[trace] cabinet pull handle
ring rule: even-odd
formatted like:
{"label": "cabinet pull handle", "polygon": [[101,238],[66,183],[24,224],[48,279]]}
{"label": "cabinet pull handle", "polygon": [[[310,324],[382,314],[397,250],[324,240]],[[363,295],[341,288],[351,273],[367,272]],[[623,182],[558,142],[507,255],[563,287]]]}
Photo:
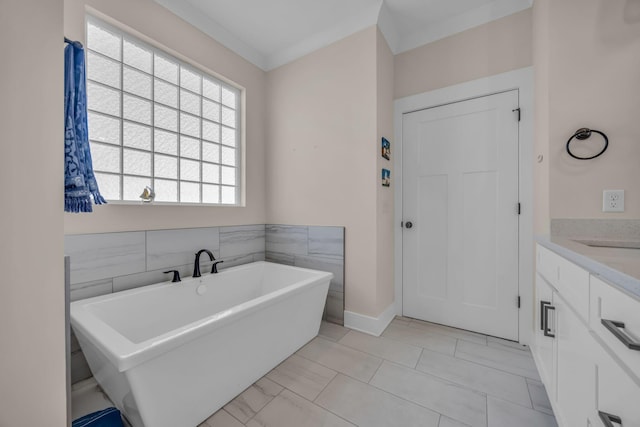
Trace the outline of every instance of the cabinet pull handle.
{"label": "cabinet pull handle", "polygon": [[611,320],[601,319],[601,322],[605,327],[607,329],[627,347],[632,350],[640,351],[640,343],[634,341],[629,335],[624,332],[625,324],[621,322]]}
{"label": "cabinet pull handle", "polygon": [[545,326],[544,313],[545,313],[544,309],[545,305],[550,305],[551,303],[552,302],[540,300],[540,320],[541,324],[540,326],[540,330],[544,331],[545,330]]}
{"label": "cabinet pull handle", "polygon": [[614,423],[618,424],[621,426],[623,425],[620,417],[600,411],[598,413],[600,418],[602,421],[605,427],[616,427],[612,424]]}
{"label": "cabinet pull handle", "polygon": [[555,307],[550,305],[545,305],[544,308],[544,317],[543,315],[544,323],[544,329],[543,331],[544,335],[553,338],[555,338],[556,335],[552,333],[548,326],[548,314],[550,310],[551,310],[555,311]]}

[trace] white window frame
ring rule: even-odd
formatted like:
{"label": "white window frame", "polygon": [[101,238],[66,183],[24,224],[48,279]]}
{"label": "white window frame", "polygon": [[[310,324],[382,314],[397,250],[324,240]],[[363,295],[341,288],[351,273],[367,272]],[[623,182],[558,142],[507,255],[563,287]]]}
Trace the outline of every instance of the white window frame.
{"label": "white window frame", "polygon": [[[91,80],[87,77],[87,81],[119,92],[120,102],[120,116],[114,116],[98,111],[88,111],[104,116],[120,120],[120,140],[119,145],[96,141],[96,143],[120,147],[120,173],[95,170],[97,174],[120,176],[120,199],[107,199],[109,204],[140,205],[142,201],[124,200],[124,176],[149,178],[153,189],[155,179],[166,179],[176,182],[178,202],[152,201],[152,205],[189,206],[244,207],[243,181],[245,164],[243,160],[244,141],[243,136],[245,127],[243,110],[244,106],[244,89],[202,66],[132,30],[113,24],[91,14],[87,14],[85,25],[86,40],[88,40],[88,27],[91,23],[121,36],[120,61],[95,51],[86,45],[87,61],[90,52],[120,63],[120,89]],[[204,96],[201,85],[200,94],[190,92],[200,98],[200,116],[181,109],[181,89],[188,90],[180,85],[180,69],[185,69],[206,78],[212,81],[235,94],[236,103],[235,108],[235,167],[235,185],[222,184],[222,168],[231,166],[222,163],[222,147],[231,147],[222,143],[222,128],[231,128],[222,124],[222,104],[222,98],[217,101]],[[166,82],[177,87],[178,99],[176,107],[161,105],[177,110],[177,130],[174,132],[160,127],[156,128],[154,118],[156,101],[154,97],[154,80],[164,78],[156,76],[153,67],[153,59],[151,73],[130,66],[124,63],[124,38],[131,41],[178,64],[178,83]],[[124,94],[151,102],[151,124],[132,122],[136,124],[147,126],[151,129],[151,145],[149,150],[139,149],[124,145],[124,123],[132,121],[124,118]],[[151,100],[124,90],[124,81],[123,77],[125,66],[151,77]],[[203,110],[203,99],[217,103],[220,109],[219,120],[214,122],[220,127],[219,141],[215,142],[204,139],[202,130]],[[131,174],[124,171],[124,148],[150,154],[151,169],[150,176]],[[175,133],[177,140],[176,154],[169,154],[155,151],[154,142],[154,129]],[[155,154],[172,157],[176,159],[178,169],[176,178],[155,177],[154,158]],[[199,140],[200,147],[200,160],[181,156],[180,149],[180,135]],[[181,112],[200,119],[200,138],[195,138],[191,135],[181,133],[180,124]],[[199,181],[181,179],[180,172],[180,159],[186,159],[199,162],[200,176]],[[180,182],[198,183],[200,202],[192,202],[180,201]],[[203,184],[219,185],[219,203],[203,203]],[[219,147],[218,163],[203,160],[203,142],[215,144]],[[218,183],[203,182],[203,164],[211,164],[219,167]],[[222,203],[222,187],[235,189],[235,203]]]}

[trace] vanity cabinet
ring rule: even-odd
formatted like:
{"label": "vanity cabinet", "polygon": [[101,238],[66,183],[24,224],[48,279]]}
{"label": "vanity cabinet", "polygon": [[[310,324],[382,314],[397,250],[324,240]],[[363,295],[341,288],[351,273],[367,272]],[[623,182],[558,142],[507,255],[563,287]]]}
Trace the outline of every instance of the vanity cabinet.
{"label": "vanity cabinet", "polygon": [[640,426],[640,352],[628,347],[630,342],[640,336],[640,302],[625,294],[591,274],[586,270],[548,249],[538,245],[536,257],[536,302],[535,337],[532,347],[534,357],[560,427]]}

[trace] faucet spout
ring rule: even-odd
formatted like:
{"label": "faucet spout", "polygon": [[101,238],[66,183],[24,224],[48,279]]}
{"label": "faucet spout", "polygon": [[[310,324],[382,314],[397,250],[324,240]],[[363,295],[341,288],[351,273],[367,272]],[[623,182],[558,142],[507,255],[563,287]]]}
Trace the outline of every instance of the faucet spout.
{"label": "faucet spout", "polygon": [[202,253],[207,253],[211,261],[215,261],[215,258],[212,252],[206,249],[200,249],[195,255],[195,260],[193,276],[191,277],[201,277],[200,266],[200,257]]}

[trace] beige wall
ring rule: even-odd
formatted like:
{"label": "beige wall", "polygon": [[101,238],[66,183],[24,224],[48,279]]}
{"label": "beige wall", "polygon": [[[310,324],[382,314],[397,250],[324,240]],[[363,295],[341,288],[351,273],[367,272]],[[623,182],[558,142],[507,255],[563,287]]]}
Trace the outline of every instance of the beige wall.
{"label": "beige wall", "polygon": [[377,190],[379,183],[377,130],[376,83],[377,28],[371,27],[268,73],[267,109],[268,137],[267,163],[269,167],[267,173],[267,221],[271,223],[345,226],[345,297],[347,310],[367,315],[377,316],[376,266]]}
{"label": "beige wall", "polygon": [[0,158],[0,173],[2,209],[0,213],[0,269],[2,276],[0,287],[0,336],[3,340],[0,355],[0,426],[66,426],[66,391],[63,252],[63,33],[62,0],[4,0],[0,17],[0,36],[5,42],[1,44],[0,115],[2,154]]}
{"label": "beige wall", "polygon": [[[391,187],[382,187],[378,182],[377,191],[377,242],[376,246],[377,256],[377,299],[376,312],[380,313],[394,302],[394,208],[394,192],[396,179],[395,172],[392,167],[394,155],[393,137],[394,133],[393,116],[393,91],[394,57],[382,33],[378,29],[376,37],[377,54],[376,58],[377,76],[377,129],[378,143],[373,145],[376,150],[377,170],[380,179],[381,169],[385,168],[391,170]],[[383,136],[392,142],[391,161],[382,158],[380,144]]]}
{"label": "beige wall", "polygon": [[549,189],[549,63],[548,53],[550,45],[549,32],[549,3],[545,1],[535,1],[533,8],[533,47],[535,91],[534,100],[535,104],[534,131],[534,156],[536,160],[534,164],[534,232],[538,234],[548,234],[550,230]]}
{"label": "beige wall", "polygon": [[152,0],[64,0],[64,29],[66,36],[78,40],[84,40],[86,10],[95,10],[168,48],[246,89],[246,207],[159,206],[123,205],[96,206],[94,214],[65,214],[64,225],[66,234],[209,226],[265,223],[265,73],[167,10]]}
{"label": "beige wall", "polygon": [[[550,44],[547,49],[549,89],[548,107],[549,117],[548,139],[549,147],[550,211],[551,218],[640,218],[640,3],[636,0],[535,0],[546,4]],[[571,159],[565,151],[566,140],[580,127],[587,127],[604,131],[610,138],[610,147],[603,156],[588,162]],[[602,193],[604,189],[626,189],[626,213],[602,213]]]}
{"label": "beige wall", "polygon": [[394,93],[396,99],[444,87],[525,67],[532,65],[532,10],[528,9],[517,13],[425,45],[397,55],[395,59]]}

